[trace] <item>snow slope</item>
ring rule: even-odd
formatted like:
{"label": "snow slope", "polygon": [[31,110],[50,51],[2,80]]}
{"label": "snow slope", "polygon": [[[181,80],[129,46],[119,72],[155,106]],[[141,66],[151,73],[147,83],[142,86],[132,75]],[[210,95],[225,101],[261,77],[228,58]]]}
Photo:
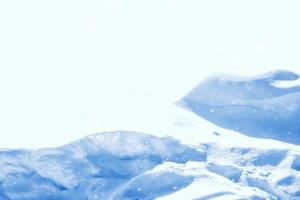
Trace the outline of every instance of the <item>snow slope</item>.
{"label": "snow slope", "polygon": [[[134,131],[118,131],[104,132],[92,135],[58,148],[49,148],[34,150],[16,150],[4,149],[0,150],[0,200],[14,199],[19,200],[36,199],[83,200],[87,199],[114,200],[147,200],[156,199],[165,200],[170,199],[174,200],[191,199],[197,200],[210,199],[234,200],[239,199],[280,199],[287,200],[300,199],[300,147],[297,143],[297,132],[287,133],[291,129],[287,126],[283,126],[273,118],[260,112],[254,124],[254,117],[248,113],[244,117],[244,121],[236,120],[230,112],[233,98],[239,104],[234,114],[240,114],[248,111],[243,105],[247,103],[257,106],[263,100],[266,113],[270,112],[271,107],[275,108],[279,118],[284,114],[288,116],[285,120],[297,128],[297,109],[286,110],[285,106],[279,107],[281,100],[274,104],[273,99],[280,98],[289,104],[300,105],[293,96],[297,96],[297,86],[287,87],[277,87],[277,80],[295,80],[298,76],[294,73],[283,71],[278,71],[255,77],[241,78],[218,76],[208,79],[181,100],[181,105],[185,106],[188,110],[171,105],[163,105],[157,115],[149,126],[134,128]],[[213,108],[215,116],[203,114],[202,110],[197,106],[203,103],[203,110],[207,105]],[[272,124],[272,132],[267,126],[259,124],[261,117]],[[215,119],[219,114],[228,124],[224,125]],[[238,125],[242,133],[233,130],[231,124]],[[219,104],[224,105],[223,114],[218,109]],[[245,85],[249,85],[255,89],[245,90]],[[247,129],[242,126],[251,123],[251,129]],[[294,144],[286,143],[293,137]],[[217,94],[223,90],[222,96]],[[292,136],[288,139],[284,139],[288,135]]]}

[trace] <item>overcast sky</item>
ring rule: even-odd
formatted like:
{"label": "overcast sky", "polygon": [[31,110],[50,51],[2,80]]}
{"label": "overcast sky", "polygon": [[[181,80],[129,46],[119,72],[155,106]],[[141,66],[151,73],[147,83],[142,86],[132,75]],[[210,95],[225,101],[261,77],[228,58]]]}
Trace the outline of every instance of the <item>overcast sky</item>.
{"label": "overcast sky", "polygon": [[153,0],[149,1],[137,0],[80,0],[0,0],[0,147],[24,147],[31,148],[60,145],[92,133],[120,128],[128,121],[151,120],[144,108],[159,112],[157,104],[163,103],[170,104],[182,96],[205,76],[218,72],[241,74],[254,74],[278,68],[300,72],[300,58],[299,54],[300,40],[299,11],[300,1],[253,0],[249,1],[215,0],[204,1],[198,0]]}

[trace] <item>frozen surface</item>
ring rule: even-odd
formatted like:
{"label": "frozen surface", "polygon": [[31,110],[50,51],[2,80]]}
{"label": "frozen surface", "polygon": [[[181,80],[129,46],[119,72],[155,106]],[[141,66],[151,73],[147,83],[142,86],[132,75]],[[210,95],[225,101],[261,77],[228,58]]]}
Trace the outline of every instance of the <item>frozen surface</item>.
{"label": "frozen surface", "polygon": [[[151,126],[136,127],[132,126],[132,131],[112,131],[91,135],[61,147],[32,150],[16,150],[4,149],[0,150],[0,200],[115,200],[150,200],[154,199],[167,200],[239,200],[244,199],[259,200],[271,199],[294,200],[300,199],[300,153],[299,138],[297,134],[299,113],[298,104],[298,86],[279,87],[284,80],[292,81],[298,79],[298,75],[284,71],[276,71],[259,76],[244,78],[221,75],[210,78],[203,82],[180,101],[188,110],[182,109],[172,105],[160,107],[160,111],[150,124]],[[250,107],[256,110],[255,115]]]}

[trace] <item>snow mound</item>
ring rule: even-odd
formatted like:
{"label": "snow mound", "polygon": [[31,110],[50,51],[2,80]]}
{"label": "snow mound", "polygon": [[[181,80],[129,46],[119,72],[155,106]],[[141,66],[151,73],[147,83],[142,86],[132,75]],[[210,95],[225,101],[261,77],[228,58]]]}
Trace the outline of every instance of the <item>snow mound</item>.
{"label": "snow mound", "polygon": [[148,200],[157,199],[166,200],[170,199],[174,200],[191,199],[199,200],[208,199],[285,199],[291,200],[300,198],[300,153],[297,148],[266,148],[262,149],[253,147],[227,146],[216,143],[203,143],[196,146],[182,144],[178,140],[168,137],[158,137],[136,132],[120,131],[116,132],[106,132],[90,136],[61,147],[36,150],[0,150],[0,200],[36,200],[40,199],[51,200],[83,200],[87,199],[96,200]]}
{"label": "snow mound", "polygon": [[[173,191],[173,184],[178,185],[178,189],[187,185],[192,181],[192,177],[187,177],[176,175],[172,173],[145,173],[164,162],[185,163],[188,161],[206,161],[206,156],[203,152],[182,144],[177,140],[170,138],[160,138],[140,133],[122,131],[118,132],[109,132],[93,135],[59,148],[45,149],[41,149],[36,151],[14,150],[4,150],[0,151],[0,199],[7,199],[22,200],[29,199],[34,200],[47,199],[73,199],[134,199],[147,195],[147,199],[153,199],[157,197]],[[155,183],[160,181],[160,185]],[[151,189],[148,185],[152,185]],[[151,195],[148,191],[152,191]]]}
{"label": "snow mound", "polygon": [[211,77],[205,80],[180,100],[178,104],[190,110],[209,121],[221,127],[240,132],[249,136],[261,138],[267,138],[274,139],[295,144],[300,144],[300,86],[282,87],[275,86],[279,82],[295,81],[299,79],[298,75],[292,72],[282,70],[278,70],[258,76],[248,77],[231,76],[222,74]]}

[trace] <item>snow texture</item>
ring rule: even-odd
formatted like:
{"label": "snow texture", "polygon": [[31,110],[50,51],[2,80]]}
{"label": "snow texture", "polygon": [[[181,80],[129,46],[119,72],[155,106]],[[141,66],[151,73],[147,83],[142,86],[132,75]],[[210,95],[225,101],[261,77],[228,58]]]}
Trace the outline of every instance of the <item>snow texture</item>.
{"label": "snow texture", "polygon": [[[299,127],[299,86],[278,87],[279,81],[292,81],[298,79],[298,75],[288,71],[276,71],[259,76],[253,77],[236,77],[225,75],[214,76],[204,81],[181,100],[180,105],[194,112],[187,112],[182,109],[174,108],[173,112],[180,117],[178,121],[173,121],[174,125],[164,137],[129,131],[120,131],[104,132],[92,135],[58,148],[47,148],[35,150],[16,150],[4,149],[0,150],[0,200],[151,200],[155,199],[164,200],[240,200],[244,199],[257,200],[273,199],[292,200],[300,199],[300,140],[298,135]],[[207,121],[203,120],[199,116],[204,117]]]}

